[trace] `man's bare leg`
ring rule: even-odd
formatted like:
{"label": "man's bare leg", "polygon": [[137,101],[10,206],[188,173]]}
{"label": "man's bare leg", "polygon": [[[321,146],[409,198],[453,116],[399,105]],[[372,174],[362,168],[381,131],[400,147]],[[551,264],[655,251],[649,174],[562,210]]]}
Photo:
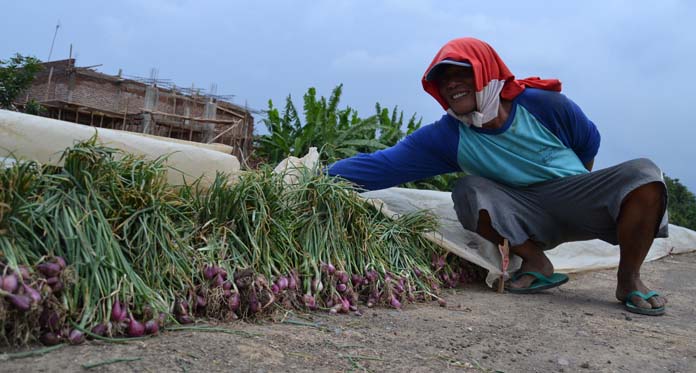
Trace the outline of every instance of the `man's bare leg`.
{"label": "man's bare leg", "polygon": [[[617,232],[620,249],[620,261],[617,276],[616,298],[623,302],[628,294],[636,289],[646,294],[649,290],[640,279],[640,269],[651,246],[656,232],[659,226],[665,207],[665,192],[664,187],[661,183],[655,182],[640,187],[629,193],[622,203],[618,220]],[[650,298],[647,302],[639,297],[635,296],[631,300],[637,307],[646,308],[658,308],[666,305],[667,299],[661,296]]]}
{"label": "man's bare leg", "polygon": [[[533,271],[538,272],[546,276],[551,276],[554,271],[553,265],[543,252],[532,241],[528,240],[521,245],[510,247],[510,252],[520,257],[523,261],[519,272],[526,272]],[[495,244],[503,244],[503,238],[492,226],[490,216],[486,210],[480,210],[478,222],[477,233]],[[515,281],[510,283],[508,287],[517,288],[524,288],[529,287],[536,278],[530,275],[524,275]]]}

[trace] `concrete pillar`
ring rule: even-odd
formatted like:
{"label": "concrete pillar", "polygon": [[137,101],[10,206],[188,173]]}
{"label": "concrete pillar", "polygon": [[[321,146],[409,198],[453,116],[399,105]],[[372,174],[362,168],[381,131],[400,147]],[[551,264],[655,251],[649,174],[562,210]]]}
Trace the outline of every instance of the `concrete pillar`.
{"label": "concrete pillar", "polygon": [[151,111],[156,111],[157,103],[159,99],[159,92],[157,86],[147,86],[146,89],[144,105],[143,122],[143,128],[142,132],[146,134],[151,134],[154,126]]}
{"label": "concrete pillar", "polygon": [[76,75],[75,71],[70,71],[68,77],[68,90],[66,100],[67,102],[71,103],[73,99],[73,92],[75,88],[76,82]]}
{"label": "concrete pillar", "polygon": [[[202,132],[202,143],[208,143],[212,142],[215,136],[215,123],[203,123]],[[214,99],[210,98],[209,99],[205,106],[204,118],[209,119],[216,119],[217,103],[212,100]]]}

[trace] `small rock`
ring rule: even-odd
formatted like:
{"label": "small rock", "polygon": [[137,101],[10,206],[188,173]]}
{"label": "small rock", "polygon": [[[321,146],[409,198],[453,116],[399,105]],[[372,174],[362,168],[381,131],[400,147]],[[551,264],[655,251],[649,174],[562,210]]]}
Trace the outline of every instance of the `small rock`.
{"label": "small rock", "polygon": [[611,364],[611,360],[607,360],[607,364]]}
{"label": "small rock", "polygon": [[588,316],[593,316],[594,314],[590,312],[585,312],[584,314]]}
{"label": "small rock", "polygon": [[567,359],[560,357],[557,361],[558,364],[563,366],[567,366],[569,365],[569,361]]}
{"label": "small rock", "polygon": [[581,364],[581,368],[588,369],[590,368],[590,366],[589,362],[584,362]]}
{"label": "small rock", "polygon": [[631,317],[626,315],[625,318],[625,320],[630,321],[633,319]]}

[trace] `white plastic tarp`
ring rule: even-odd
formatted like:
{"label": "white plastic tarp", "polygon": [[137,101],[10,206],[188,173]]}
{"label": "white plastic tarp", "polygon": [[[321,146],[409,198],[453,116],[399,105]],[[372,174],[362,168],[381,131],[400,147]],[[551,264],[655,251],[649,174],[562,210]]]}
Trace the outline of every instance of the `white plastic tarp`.
{"label": "white plastic tarp", "polygon": [[0,109],[0,157],[31,160],[47,164],[60,164],[60,158],[64,150],[79,141],[87,140],[96,135],[99,143],[122,150],[128,153],[143,155],[150,160],[162,156],[168,156],[167,163],[170,167],[167,175],[168,183],[179,185],[201,178],[201,186],[207,186],[214,178],[217,171],[229,174],[234,179],[240,172],[240,164],[235,156],[223,153],[230,147],[224,145],[196,144],[179,140],[177,142],[130,132],[98,128],[37,116],[24,114]]}
{"label": "white plastic tarp", "polygon": [[[501,255],[497,247],[474,232],[463,229],[457,219],[450,193],[445,192],[398,188],[391,188],[382,190],[362,193],[365,198],[381,201],[386,214],[402,214],[418,210],[429,210],[439,219],[440,229],[429,238],[451,252],[490,271],[486,281],[491,286],[494,280],[501,276]],[[567,273],[617,267],[619,260],[619,248],[600,240],[589,240],[562,244],[546,253],[557,271]],[[696,251],[696,232],[679,226],[669,225],[669,238],[661,238],[655,240],[645,261],[654,260],[673,253],[681,253]],[[522,260],[512,255],[506,276],[518,270]]]}

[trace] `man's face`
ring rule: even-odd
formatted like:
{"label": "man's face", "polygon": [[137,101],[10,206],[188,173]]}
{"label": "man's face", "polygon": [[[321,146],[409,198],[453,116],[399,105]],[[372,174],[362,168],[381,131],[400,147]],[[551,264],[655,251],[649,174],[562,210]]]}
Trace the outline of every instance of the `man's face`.
{"label": "man's face", "polygon": [[440,94],[455,113],[460,115],[469,113],[476,110],[476,106],[475,87],[473,71],[470,67],[466,67],[454,65],[445,65],[442,69],[434,78],[434,82],[438,88]]}

